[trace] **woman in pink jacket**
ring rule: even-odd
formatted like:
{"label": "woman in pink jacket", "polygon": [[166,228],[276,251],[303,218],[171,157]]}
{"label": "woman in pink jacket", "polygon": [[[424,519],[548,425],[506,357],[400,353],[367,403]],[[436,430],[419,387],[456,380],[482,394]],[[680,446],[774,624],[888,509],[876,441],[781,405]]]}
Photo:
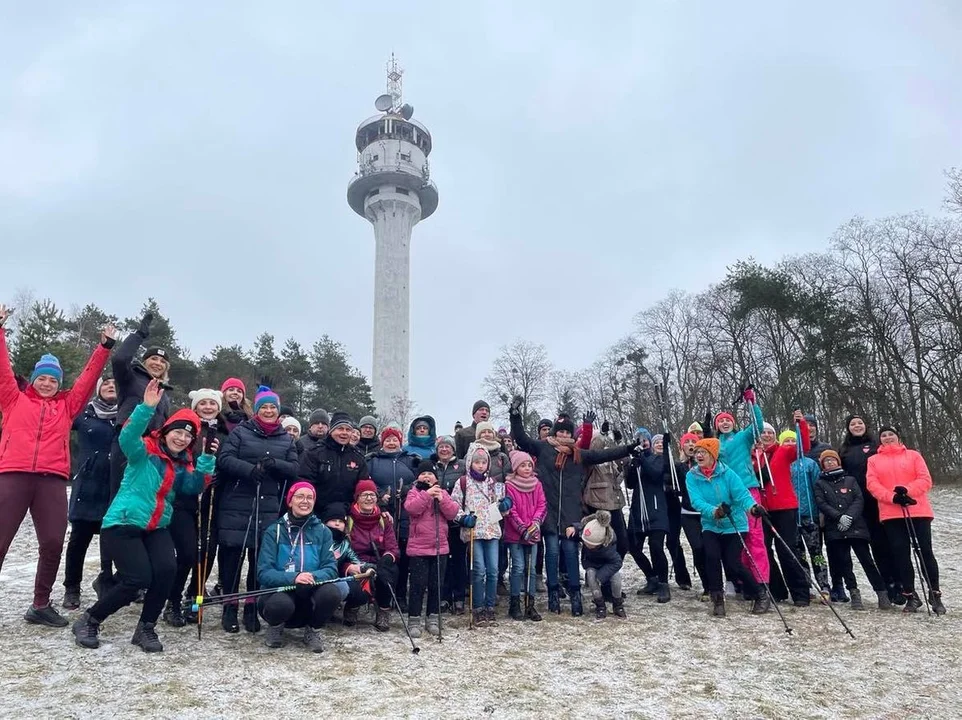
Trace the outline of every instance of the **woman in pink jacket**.
{"label": "woman in pink jacket", "polygon": [[[506,478],[505,495],[512,500],[512,505],[504,519],[504,539],[511,558],[509,616],[516,620],[539,621],[543,619],[535,608],[536,576],[536,565],[538,545],[541,538],[541,526],[547,514],[546,498],[541,484],[534,472],[534,464],[531,456],[527,453],[515,450],[509,455],[512,471]],[[522,614],[520,596],[523,579],[525,587],[525,609]]]}
{"label": "woman in pink jacket", "polygon": [[427,616],[425,627],[431,635],[440,635],[440,590],[439,579],[444,577],[447,557],[449,553],[448,534],[448,522],[453,521],[457,515],[459,508],[450,495],[439,486],[437,472],[433,463],[428,459],[418,465],[415,485],[408,493],[404,506],[410,518],[410,526],[406,552],[409,558],[409,579],[408,626],[413,637],[420,637],[421,612],[424,595],[427,591]]}
{"label": "woman in pink jacket", "polygon": [[930,586],[929,601],[933,611],[940,615],[946,612],[941,596],[938,565],[932,549],[931,525],[934,514],[927,495],[932,486],[931,476],[924,460],[919,453],[903,446],[896,427],[880,427],[878,452],[868,459],[866,482],[868,491],[878,500],[880,518],[891,548],[892,560],[900,577],[906,602],[903,612],[917,612],[922,603],[914,588],[915,576],[912,558],[913,551],[909,531],[910,524],[918,541],[924,572]]}

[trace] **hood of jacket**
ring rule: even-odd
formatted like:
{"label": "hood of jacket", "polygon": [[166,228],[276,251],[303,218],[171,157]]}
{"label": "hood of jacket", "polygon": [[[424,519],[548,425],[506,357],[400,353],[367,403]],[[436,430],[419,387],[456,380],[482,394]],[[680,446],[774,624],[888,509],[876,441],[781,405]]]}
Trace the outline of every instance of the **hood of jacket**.
{"label": "hood of jacket", "polygon": [[[428,415],[415,417],[410,424],[407,436],[407,444],[414,447],[434,449],[437,440],[436,425],[434,418]],[[426,422],[429,428],[429,435],[421,437],[416,436],[414,431],[415,425],[421,422]]]}

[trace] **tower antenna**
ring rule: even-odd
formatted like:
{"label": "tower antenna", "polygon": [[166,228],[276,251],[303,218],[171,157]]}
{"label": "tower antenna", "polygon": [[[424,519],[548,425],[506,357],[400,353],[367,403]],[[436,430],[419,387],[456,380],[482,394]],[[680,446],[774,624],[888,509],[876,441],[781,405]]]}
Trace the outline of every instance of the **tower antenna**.
{"label": "tower antenna", "polygon": [[398,111],[402,104],[402,77],[404,70],[398,66],[394,53],[392,53],[390,62],[386,64],[387,74],[387,94],[393,98],[392,111]]}

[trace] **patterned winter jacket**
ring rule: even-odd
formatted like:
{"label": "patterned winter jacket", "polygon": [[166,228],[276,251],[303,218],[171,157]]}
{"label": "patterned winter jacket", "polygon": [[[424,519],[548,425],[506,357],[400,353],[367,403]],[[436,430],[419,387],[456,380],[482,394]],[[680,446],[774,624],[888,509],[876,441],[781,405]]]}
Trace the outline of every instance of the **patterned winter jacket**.
{"label": "patterned winter jacket", "polygon": [[[483,480],[478,481],[473,479],[468,475],[464,475],[456,485],[452,493],[452,498],[459,507],[455,520],[459,520],[465,515],[474,512],[477,518],[477,522],[474,531],[474,538],[478,540],[501,539],[501,530],[499,522],[494,520],[489,512],[490,505],[498,502],[505,497],[504,484],[496,482],[491,478],[486,476]],[[461,528],[461,540],[468,543],[471,538],[471,531],[466,528]]]}

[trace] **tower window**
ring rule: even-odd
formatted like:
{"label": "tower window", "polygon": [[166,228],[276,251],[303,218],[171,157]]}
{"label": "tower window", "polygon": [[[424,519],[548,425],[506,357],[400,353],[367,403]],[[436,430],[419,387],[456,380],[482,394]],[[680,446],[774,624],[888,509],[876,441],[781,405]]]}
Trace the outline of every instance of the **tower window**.
{"label": "tower window", "polygon": [[395,187],[397,194],[408,195],[410,194],[408,189],[399,187]]}
{"label": "tower window", "polygon": [[400,156],[401,160],[410,162],[411,160],[411,155],[410,153],[406,154],[401,152]]}

